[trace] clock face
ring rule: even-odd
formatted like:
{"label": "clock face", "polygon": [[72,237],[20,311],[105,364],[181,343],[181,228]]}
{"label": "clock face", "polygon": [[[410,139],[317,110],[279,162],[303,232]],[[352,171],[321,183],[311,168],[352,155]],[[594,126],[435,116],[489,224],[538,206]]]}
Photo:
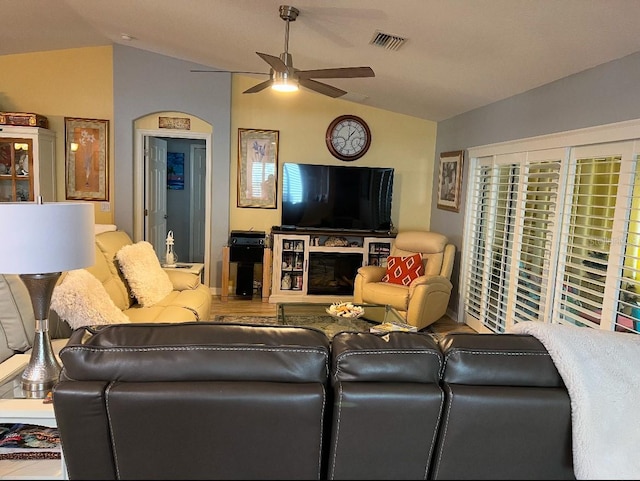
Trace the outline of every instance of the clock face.
{"label": "clock face", "polygon": [[327,129],[326,140],[327,146],[332,155],[341,160],[348,161],[356,160],[363,156],[369,148],[371,141],[371,134],[367,123],[361,118],[351,115],[343,115],[333,120]]}

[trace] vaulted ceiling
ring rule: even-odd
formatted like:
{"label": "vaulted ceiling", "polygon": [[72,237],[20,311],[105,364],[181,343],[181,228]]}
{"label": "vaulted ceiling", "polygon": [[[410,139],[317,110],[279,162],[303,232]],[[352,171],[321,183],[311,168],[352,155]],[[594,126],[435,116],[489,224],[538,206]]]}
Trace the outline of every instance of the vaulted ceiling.
{"label": "vaulted ceiling", "polygon": [[[326,83],[347,91],[344,99],[428,120],[440,121],[627,55],[640,51],[640,0],[293,0],[291,4],[275,0],[3,0],[1,12],[0,55],[115,44],[121,44],[193,62],[215,69],[269,73],[269,67],[255,52],[262,52],[278,57],[285,49],[285,22],[279,17],[279,6],[285,4],[296,7],[301,13],[290,25],[288,51],[293,57],[295,67],[302,70],[360,66],[369,66],[375,71],[375,78],[321,79]],[[407,40],[398,48],[392,49],[370,43],[378,32]],[[255,75],[256,84],[269,77]],[[218,75],[195,72],[191,75]]]}

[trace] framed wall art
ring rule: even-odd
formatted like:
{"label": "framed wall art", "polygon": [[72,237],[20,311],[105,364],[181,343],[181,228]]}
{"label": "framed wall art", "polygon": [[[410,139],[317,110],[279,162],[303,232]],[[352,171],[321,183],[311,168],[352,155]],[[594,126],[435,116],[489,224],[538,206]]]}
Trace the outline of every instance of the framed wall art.
{"label": "framed wall art", "polygon": [[459,213],[462,169],[464,154],[464,150],[456,151],[444,152],[440,154],[438,190],[437,206],[438,208]]}
{"label": "framed wall art", "polygon": [[108,120],[74,118],[65,117],[65,171],[66,199],[75,200],[107,201],[109,197],[108,172],[108,132],[109,124]]}
{"label": "framed wall art", "polygon": [[278,160],[278,148],[279,130],[259,130],[238,128],[238,195],[237,206],[252,208],[276,208],[277,192]]}
{"label": "framed wall art", "polygon": [[167,155],[167,189],[172,190],[184,190],[184,153],[168,152]]}

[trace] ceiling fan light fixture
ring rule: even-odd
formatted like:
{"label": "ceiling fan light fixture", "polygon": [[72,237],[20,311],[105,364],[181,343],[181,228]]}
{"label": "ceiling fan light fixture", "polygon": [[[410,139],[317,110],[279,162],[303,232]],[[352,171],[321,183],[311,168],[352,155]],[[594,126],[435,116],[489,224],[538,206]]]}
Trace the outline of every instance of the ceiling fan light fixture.
{"label": "ceiling fan light fixture", "polygon": [[298,79],[289,77],[286,73],[274,72],[273,80],[271,88],[279,92],[294,92],[299,90]]}

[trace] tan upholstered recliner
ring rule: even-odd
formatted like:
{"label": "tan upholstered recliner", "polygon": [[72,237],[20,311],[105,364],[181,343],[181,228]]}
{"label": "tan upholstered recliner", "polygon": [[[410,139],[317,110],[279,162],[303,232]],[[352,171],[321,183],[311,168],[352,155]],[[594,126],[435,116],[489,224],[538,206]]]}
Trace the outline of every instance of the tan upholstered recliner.
{"label": "tan upholstered recliner", "polygon": [[398,233],[391,251],[391,256],[409,256],[419,252],[423,258],[424,274],[416,279],[408,286],[400,285],[381,281],[386,272],[386,267],[366,266],[359,268],[355,279],[354,298],[355,303],[387,304],[393,307],[406,318],[406,322],[421,329],[433,323],[445,314],[453,287],[450,281],[455,255],[455,246],[448,243],[448,237],[438,233],[425,231],[407,231]]}

